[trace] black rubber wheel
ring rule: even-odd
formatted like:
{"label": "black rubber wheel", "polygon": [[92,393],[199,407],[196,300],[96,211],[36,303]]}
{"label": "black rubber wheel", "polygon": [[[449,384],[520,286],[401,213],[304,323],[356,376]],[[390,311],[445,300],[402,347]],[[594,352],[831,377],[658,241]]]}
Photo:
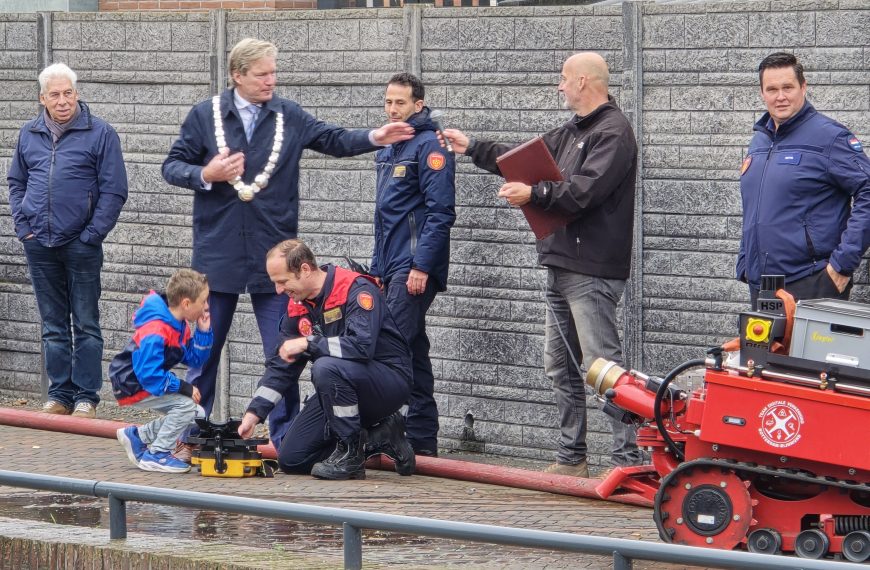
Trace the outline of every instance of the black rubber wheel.
{"label": "black rubber wheel", "polygon": [[842,547],[845,558],[852,562],[861,563],[867,561],[870,556],[870,532],[863,530],[858,530],[850,533],[845,536]]}
{"label": "black rubber wheel", "polygon": [[781,552],[782,540],[781,536],[775,529],[758,529],[749,534],[747,541],[747,547],[750,552],[766,554],[777,554]]}
{"label": "black rubber wheel", "polygon": [[816,559],[822,559],[827,553],[829,548],[830,542],[827,536],[821,531],[817,529],[812,529],[799,532],[795,542],[795,551],[801,558]]}

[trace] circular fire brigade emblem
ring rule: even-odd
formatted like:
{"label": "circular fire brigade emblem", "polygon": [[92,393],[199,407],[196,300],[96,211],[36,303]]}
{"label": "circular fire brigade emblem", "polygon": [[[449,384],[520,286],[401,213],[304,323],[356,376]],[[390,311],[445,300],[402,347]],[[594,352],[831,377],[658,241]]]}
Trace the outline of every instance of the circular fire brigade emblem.
{"label": "circular fire brigade emblem", "polygon": [[431,152],[427,158],[427,163],[430,168],[437,171],[443,169],[446,164],[446,159],[444,155],[438,152]]}
{"label": "circular fire brigade emblem", "polygon": [[791,402],[782,400],[772,402],[765,406],[758,415],[761,421],[759,433],[763,440],[772,447],[781,448],[789,447],[797,443],[801,439],[800,430],[804,422],[804,418],[799,408]]}
{"label": "circular fire brigade emblem", "polygon": [[303,318],[299,320],[298,327],[299,333],[304,337],[310,336],[313,332],[312,322],[307,318]]}
{"label": "circular fire brigade emblem", "polygon": [[367,311],[372,311],[374,304],[374,300],[371,294],[367,292],[360,292],[357,297],[357,302],[361,308]]}

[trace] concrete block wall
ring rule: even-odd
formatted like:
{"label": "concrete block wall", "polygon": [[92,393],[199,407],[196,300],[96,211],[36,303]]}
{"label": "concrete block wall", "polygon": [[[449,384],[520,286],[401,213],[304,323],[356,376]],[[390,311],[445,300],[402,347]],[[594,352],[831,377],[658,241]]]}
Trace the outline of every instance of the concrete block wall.
{"label": "concrete block wall", "polygon": [[0,68],[4,79],[0,85],[0,187],[0,371],[0,389],[18,392],[40,393],[41,362],[39,341],[40,335],[39,318],[23,257],[23,250],[15,235],[8,204],[8,189],[6,182],[9,160],[17,140],[18,131],[23,122],[35,115],[37,111],[38,88],[35,81],[37,65],[37,18],[35,14],[0,14]]}
{"label": "concrete block wall", "polygon": [[[107,244],[102,311],[107,361],[128,340],[131,314],[143,293],[161,287],[172,270],[190,263],[192,196],[163,182],[159,168],[189,108],[224,85],[217,54],[247,35],[271,40],[279,46],[279,94],[296,100],[316,117],[348,127],[374,127],[383,123],[382,97],[385,81],[398,70],[418,70],[427,86],[427,103],[448,113],[444,123],[483,138],[519,142],[567,120],[556,90],[562,60],[577,50],[599,50],[611,65],[611,91],[636,123],[642,152],[642,175],[639,187],[635,271],[622,320],[629,364],[660,374],[735,332],[736,313],[748,302],[745,290],[732,276],[740,228],[738,169],[755,120],[762,111],[755,69],[762,56],[779,49],[793,50],[806,62],[813,103],[846,123],[865,141],[870,133],[870,49],[863,45],[870,26],[870,10],[859,1],[788,1],[602,6],[446,8],[265,12],[130,12],[52,15],[47,55],[36,15],[0,15],[0,174],[0,341],[0,392],[40,393],[39,323],[21,249],[12,230],[5,175],[20,125],[37,112],[37,74],[48,58],[69,63],[79,74],[82,98],[118,129],[124,148],[132,194]],[[442,422],[441,445],[532,458],[551,458],[559,434],[551,389],[542,371],[543,271],[537,266],[532,236],[516,213],[494,197],[501,179],[480,172],[462,157],[457,176],[457,220],[453,235],[449,292],[438,297],[430,313],[429,326]],[[325,260],[338,261],[345,255],[366,261],[371,253],[374,188],[372,156],[338,160],[307,152],[302,163],[300,234]],[[234,416],[242,412],[261,373],[263,357],[251,310],[244,296],[228,342],[226,407]],[[589,442],[594,464],[606,460],[610,436],[604,415],[591,408]],[[868,268],[861,266],[855,298],[867,299]]]}

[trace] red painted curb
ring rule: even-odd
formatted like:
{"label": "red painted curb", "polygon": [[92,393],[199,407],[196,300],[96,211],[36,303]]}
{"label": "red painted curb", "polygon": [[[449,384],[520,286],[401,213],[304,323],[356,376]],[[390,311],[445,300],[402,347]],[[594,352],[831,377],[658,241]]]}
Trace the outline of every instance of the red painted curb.
{"label": "red painted curb", "polygon": [[[594,489],[601,481],[597,479],[586,479],[515,468],[448,459],[416,456],[416,474],[553,493],[593,499],[601,499]],[[90,419],[0,407],[0,425],[43,430],[115,439],[117,430],[131,424],[112,420]],[[611,495],[609,501],[644,507],[653,507],[651,502],[636,494]],[[394,469],[391,460],[384,458],[373,458],[367,462],[366,467],[388,470]],[[277,454],[271,444],[257,446],[264,458],[275,459]]]}

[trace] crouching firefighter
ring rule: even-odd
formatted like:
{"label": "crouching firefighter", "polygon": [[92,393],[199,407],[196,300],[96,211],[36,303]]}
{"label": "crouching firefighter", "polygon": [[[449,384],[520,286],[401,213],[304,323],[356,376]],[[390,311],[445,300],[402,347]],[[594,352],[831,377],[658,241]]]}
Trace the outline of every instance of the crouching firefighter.
{"label": "crouching firefighter", "polygon": [[286,240],[273,247],[266,255],[267,272],[277,291],[290,297],[287,311],[280,323],[280,338],[239,427],[239,434],[246,439],[285,395],[298,390],[298,378],[308,362],[312,362],[311,377],[316,393],[310,397],[281,440],[275,443],[280,468],[286,473],[309,473],[318,478],[336,480],[365,478],[365,444],[368,437],[371,448],[392,458],[400,475],[411,475],[415,466],[414,452],[404,436],[404,421],[398,410],[409,398],[412,373],[410,349],[387,309],[380,290],[371,278],[330,264],[318,266],[311,250],[300,240]]}

